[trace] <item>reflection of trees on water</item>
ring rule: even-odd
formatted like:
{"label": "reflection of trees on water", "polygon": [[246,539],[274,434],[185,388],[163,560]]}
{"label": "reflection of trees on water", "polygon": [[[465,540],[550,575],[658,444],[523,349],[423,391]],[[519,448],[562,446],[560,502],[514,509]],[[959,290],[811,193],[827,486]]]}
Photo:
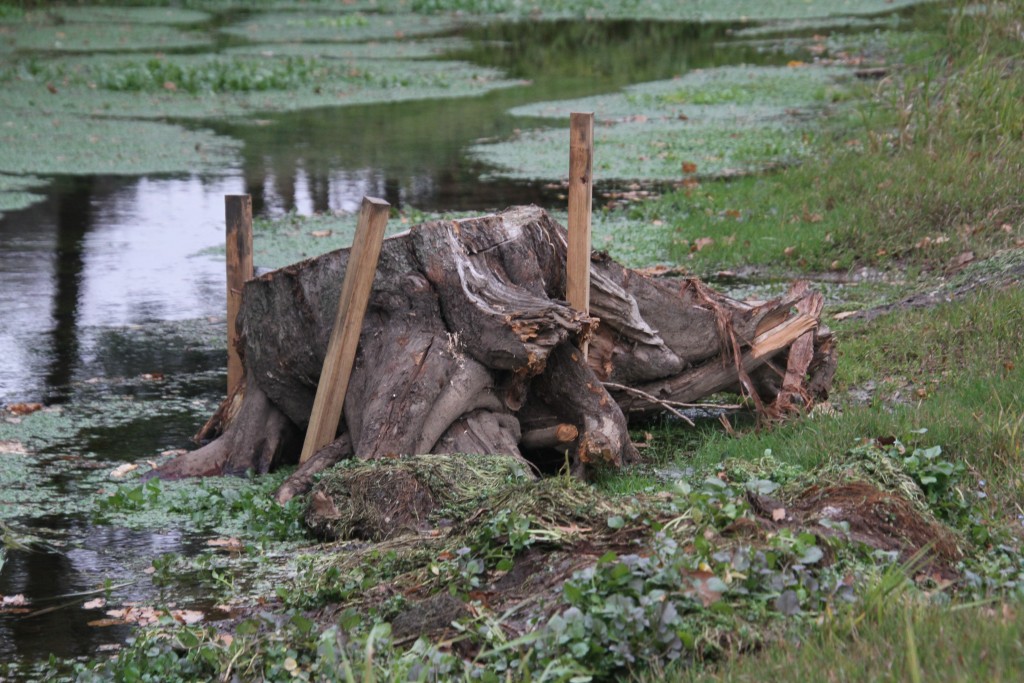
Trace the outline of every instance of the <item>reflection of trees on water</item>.
{"label": "reflection of trees on water", "polygon": [[533,184],[479,181],[487,169],[467,158],[465,149],[482,139],[506,139],[517,127],[558,125],[553,121],[533,122],[508,116],[508,109],[530,102],[564,99],[615,91],[627,84],[669,78],[693,69],[727,64],[780,62],[790,57],[764,54],[752,46],[725,46],[727,26],[647,22],[542,22],[533,24],[500,24],[467,30],[474,47],[450,56],[503,70],[508,76],[529,81],[529,87],[514,87],[471,98],[401,102],[289,112],[252,124],[219,126],[219,132],[244,140],[242,172],[257,216],[299,210],[354,210],[363,194],[382,197],[396,207],[445,210],[487,210],[519,203],[556,203],[560,200]]}
{"label": "reflection of trees on water", "polygon": [[59,193],[55,199],[56,230],[53,303],[52,307],[53,327],[51,333],[52,354],[45,380],[46,384],[51,390],[50,401],[61,402],[68,398],[63,389],[69,385],[79,357],[78,316],[84,261],[83,247],[86,235],[92,225],[92,204],[95,180],[90,177],[69,179],[66,192]]}

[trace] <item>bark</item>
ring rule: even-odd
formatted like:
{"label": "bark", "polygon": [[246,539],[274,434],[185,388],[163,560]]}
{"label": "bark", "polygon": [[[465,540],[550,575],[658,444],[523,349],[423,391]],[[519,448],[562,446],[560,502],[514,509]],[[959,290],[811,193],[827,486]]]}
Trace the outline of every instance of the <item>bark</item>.
{"label": "bark", "polygon": [[[730,388],[748,395],[770,415],[808,404],[827,390],[836,357],[830,334],[819,328],[820,299],[805,287],[796,287],[784,298],[757,306],[729,299],[694,279],[660,280],[625,268],[600,253],[592,256],[591,315],[572,310],[565,301],[566,233],[542,209],[519,206],[494,216],[426,223],[384,242],[339,429],[342,438],[316,455],[279,491],[282,500],[302,490],[315,472],[342,457],[367,459],[426,452],[507,453],[536,463],[569,454],[573,471],[582,476],[597,466],[620,466],[637,458],[628,433],[628,419],[663,411],[666,401],[692,402]],[[238,348],[247,372],[243,393],[228,400],[203,433],[217,439],[157,471],[160,477],[267,470],[295,459],[310,415],[349,252],[341,249],[267,274],[246,283],[238,322]],[[636,391],[608,390],[604,383]],[[588,340],[589,357],[578,350]]]}

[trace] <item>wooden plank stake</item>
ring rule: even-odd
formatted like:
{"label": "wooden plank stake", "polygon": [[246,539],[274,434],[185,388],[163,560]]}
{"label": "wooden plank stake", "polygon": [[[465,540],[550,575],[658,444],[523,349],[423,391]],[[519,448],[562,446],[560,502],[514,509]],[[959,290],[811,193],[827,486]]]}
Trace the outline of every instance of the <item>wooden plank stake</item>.
{"label": "wooden plank stake", "polygon": [[389,202],[376,198],[364,197],[362,203],[353,244],[346,267],[337,310],[299,463],[304,463],[320,449],[334,440],[341,417],[365,313],[368,303],[390,208]]}
{"label": "wooden plank stake", "polygon": [[244,370],[236,346],[236,319],[241,305],[242,289],[245,282],[253,277],[252,228],[252,205],[250,195],[225,195],[226,237],[227,299],[227,325],[228,367],[227,390],[229,396],[243,381]]}
{"label": "wooden plank stake", "polygon": [[[589,315],[590,291],[591,225],[593,180],[592,176],[593,156],[593,113],[570,113],[570,162],[568,196],[568,238],[566,299],[572,307]],[[581,350],[586,358],[587,349],[585,344]]]}

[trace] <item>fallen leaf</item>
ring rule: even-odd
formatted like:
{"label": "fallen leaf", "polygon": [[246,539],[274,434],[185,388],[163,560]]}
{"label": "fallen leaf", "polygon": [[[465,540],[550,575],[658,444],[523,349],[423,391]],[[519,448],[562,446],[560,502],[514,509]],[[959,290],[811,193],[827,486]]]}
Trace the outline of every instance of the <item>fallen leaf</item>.
{"label": "fallen leaf", "polygon": [[975,255],[973,251],[967,251],[960,254],[951,261],[950,266],[951,271],[955,272],[960,270],[975,260]]}
{"label": "fallen leaf", "polygon": [[0,597],[0,604],[4,607],[22,607],[30,604],[23,594],[11,595]]}
{"label": "fallen leaf", "polygon": [[805,62],[798,60],[792,60],[787,63],[787,67],[794,68],[798,68],[808,66]]}
{"label": "fallen leaf", "polygon": [[17,403],[11,404],[6,407],[7,411],[15,415],[22,416],[36,412],[44,408],[42,403]]}
{"label": "fallen leaf", "polygon": [[772,510],[771,514],[772,520],[777,522],[786,519],[786,512],[785,508],[778,508]]}
{"label": "fallen leaf", "polygon": [[84,609],[100,609],[106,605],[106,600],[101,597],[93,600],[88,601],[82,605]]}
{"label": "fallen leaf", "polygon": [[309,233],[314,237],[321,238],[331,236],[333,231],[331,230],[316,230]]}
{"label": "fallen leaf", "polygon": [[212,539],[207,541],[207,546],[222,548],[229,551],[240,551],[244,547],[241,541],[235,537],[225,538]]}
{"label": "fallen leaf", "polygon": [[170,92],[174,92],[178,89],[176,84],[172,81],[168,81],[170,80],[164,82],[162,87],[166,90]]}
{"label": "fallen leaf", "polygon": [[691,162],[682,162],[682,172],[687,174],[691,174],[696,172],[698,167],[695,163]]}
{"label": "fallen leaf", "polygon": [[202,621],[204,617],[204,613],[196,610],[172,610],[170,613],[173,618],[180,623],[191,625]]}
{"label": "fallen leaf", "polygon": [[119,466],[110,472],[110,476],[114,478],[122,478],[130,472],[138,469],[139,465],[132,463],[126,463]]}
{"label": "fallen leaf", "polygon": [[796,250],[796,247],[791,246],[784,248],[784,255],[788,257],[794,254]]}
{"label": "fallen leaf", "polygon": [[695,240],[694,241],[691,247],[691,251],[695,251],[699,252],[704,248],[710,246],[714,244],[714,239],[706,237],[702,237]]}
{"label": "fallen leaf", "polygon": [[846,311],[838,313],[833,316],[835,320],[840,321],[851,317],[857,314],[859,311]]}
{"label": "fallen leaf", "polygon": [[87,622],[88,625],[94,627],[106,627],[123,625],[128,622],[121,619],[115,618],[106,618],[102,619]]}

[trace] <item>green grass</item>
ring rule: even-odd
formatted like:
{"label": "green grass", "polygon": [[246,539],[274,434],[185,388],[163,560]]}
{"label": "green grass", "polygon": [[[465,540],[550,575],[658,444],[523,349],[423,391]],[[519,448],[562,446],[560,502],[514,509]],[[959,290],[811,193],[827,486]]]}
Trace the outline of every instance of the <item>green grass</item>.
{"label": "green grass", "polygon": [[738,658],[716,668],[675,671],[664,677],[641,677],[641,681],[668,681],[689,683],[787,681],[857,682],[872,683],[879,681],[974,681],[1007,682],[1018,681],[1024,666],[1024,644],[1019,636],[1024,626],[1024,610],[1017,604],[997,604],[958,607],[954,610],[901,600],[870,614],[854,627],[842,620],[803,632],[799,638],[783,640],[750,657]]}
{"label": "green grass", "polygon": [[[656,438],[683,439],[684,464],[699,466],[713,464],[732,457],[755,461],[768,451],[781,460],[807,467],[817,466],[866,438],[889,437],[905,438],[924,429],[928,443],[942,443],[946,456],[963,463],[987,482],[994,517],[1013,514],[1013,504],[1024,492],[1024,355],[1019,342],[1024,336],[1024,323],[1016,312],[1024,308],[1024,291],[1015,286],[1002,291],[984,293],[956,302],[925,310],[897,312],[868,323],[839,324],[840,358],[833,402],[843,410],[840,416],[813,415],[770,429],[753,430],[739,423],[741,438],[730,437],[715,427],[706,427],[697,435],[683,436],[672,434],[681,427],[665,427]],[[862,387],[869,382],[868,403],[845,392]]]}
{"label": "green grass", "polygon": [[[656,220],[663,224],[663,243],[671,258],[701,274],[724,268],[754,267],[763,273],[843,271],[865,265],[891,270],[942,270],[967,251],[979,259],[1024,244],[1024,205],[1019,200],[1019,189],[1024,183],[1024,80],[1010,76],[1018,45],[1006,34],[1000,16],[957,14],[947,31],[946,43],[955,47],[952,54],[939,53],[893,69],[893,75],[815,138],[803,164],[765,176],[710,183],[665,194],[660,200],[632,206],[608,217],[642,229]],[[982,45],[980,54],[966,45]]]}

